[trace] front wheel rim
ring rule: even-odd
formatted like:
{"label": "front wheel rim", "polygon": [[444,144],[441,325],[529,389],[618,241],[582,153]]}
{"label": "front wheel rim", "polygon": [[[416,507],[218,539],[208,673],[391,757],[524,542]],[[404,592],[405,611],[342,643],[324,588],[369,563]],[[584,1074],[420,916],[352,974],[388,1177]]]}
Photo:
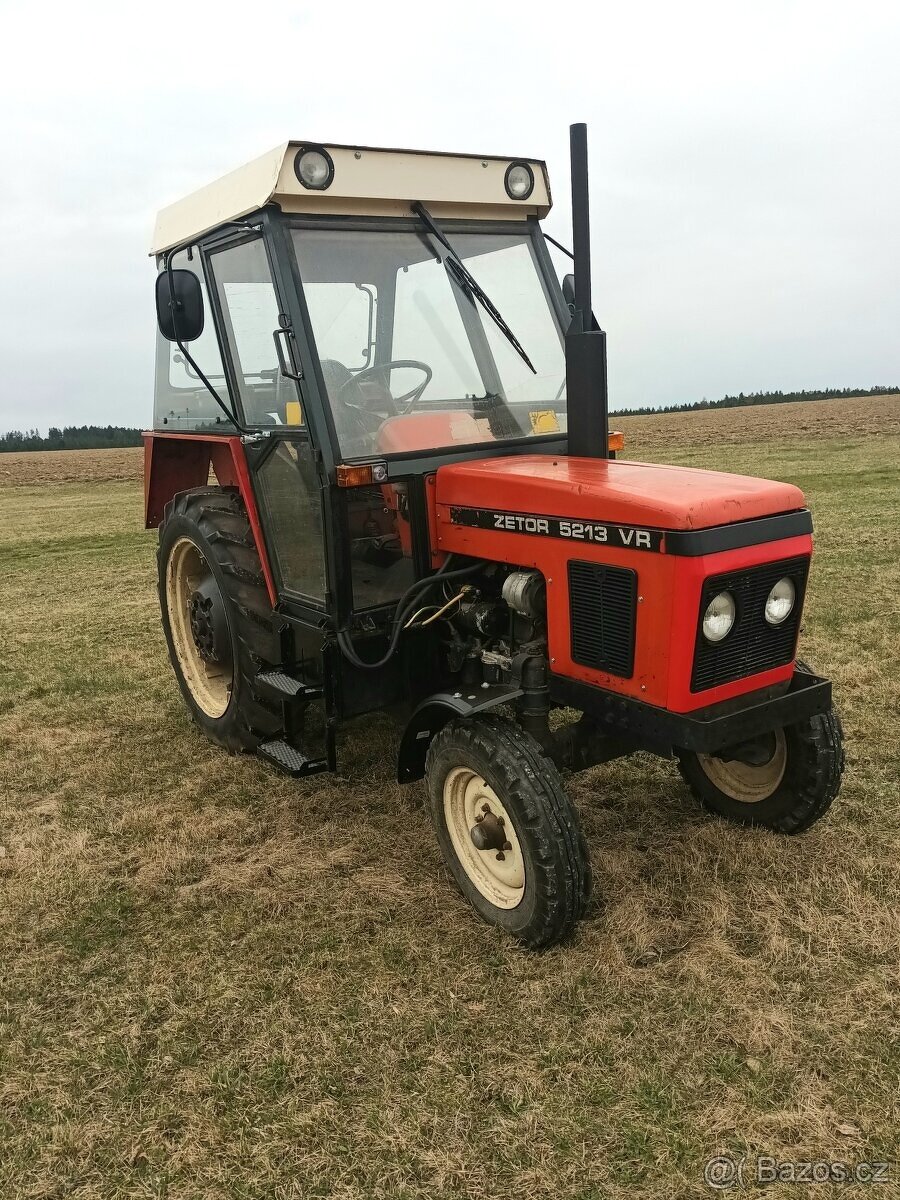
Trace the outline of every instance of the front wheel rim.
{"label": "front wheel rim", "polygon": [[182,676],[195,703],[208,718],[217,719],[224,715],[230,702],[233,685],[233,668],[228,663],[215,661],[202,652],[191,623],[191,605],[201,585],[208,585],[212,575],[209,565],[200,549],[190,538],[183,536],[173,546],[166,565],[165,591],[167,611],[173,646]]}
{"label": "front wheel rim", "polygon": [[787,742],[783,728],[774,732],[774,744],[771,756],[765,764],[753,765],[736,761],[727,761],[711,755],[697,754],[697,761],[711,783],[734,801],[746,804],[757,804],[769,799],[780,785],[784,777],[787,765]]}
{"label": "front wheel rim", "polygon": [[[517,832],[508,811],[490,785],[473,769],[461,766],[451,770],[446,777],[443,788],[443,809],[445,822],[457,860],[471,883],[485,899],[498,908],[510,910],[521,904],[525,896],[526,878],[525,862]],[[480,850],[473,840],[473,831],[487,819],[494,828],[501,827],[505,841],[502,845]]]}

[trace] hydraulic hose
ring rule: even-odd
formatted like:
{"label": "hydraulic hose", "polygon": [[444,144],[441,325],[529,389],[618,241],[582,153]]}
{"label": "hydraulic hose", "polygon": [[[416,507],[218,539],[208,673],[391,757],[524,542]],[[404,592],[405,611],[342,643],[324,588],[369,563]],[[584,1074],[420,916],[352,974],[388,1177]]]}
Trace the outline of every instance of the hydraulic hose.
{"label": "hydraulic hose", "polygon": [[403,594],[397,604],[387,651],[380,659],[374,662],[366,662],[357,655],[347,630],[339,630],[337,634],[338,645],[343,655],[354,667],[364,670],[376,670],[386,665],[396,652],[404,625],[413,608],[419,601],[420,593],[432,586],[450,580],[467,578],[483,569],[484,564],[479,562],[453,570],[447,569],[453,559],[448,559],[446,563],[434,574],[417,581]]}

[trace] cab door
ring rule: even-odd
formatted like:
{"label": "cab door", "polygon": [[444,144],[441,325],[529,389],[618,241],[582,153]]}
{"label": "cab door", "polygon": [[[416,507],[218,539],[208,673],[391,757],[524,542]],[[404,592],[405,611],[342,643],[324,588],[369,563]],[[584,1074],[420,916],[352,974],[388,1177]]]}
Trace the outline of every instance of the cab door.
{"label": "cab door", "polygon": [[327,605],[326,540],[319,462],[308,421],[309,408],[299,372],[285,304],[276,287],[265,239],[259,232],[214,243],[205,249],[212,303],[220,329],[230,383],[244,425],[258,430],[258,437],[246,439],[247,455],[261,512],[267,549],[280,598],[292,601],[317,626]]}

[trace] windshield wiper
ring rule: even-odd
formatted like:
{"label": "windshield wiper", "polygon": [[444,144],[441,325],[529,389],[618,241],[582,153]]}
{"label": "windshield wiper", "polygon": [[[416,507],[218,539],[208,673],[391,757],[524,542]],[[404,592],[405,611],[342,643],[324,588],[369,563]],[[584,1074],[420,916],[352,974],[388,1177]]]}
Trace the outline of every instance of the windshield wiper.
{"label": "windshield wiper", "polygon": [[415,201],[411,208],[421,219],[430,232],[448,252],[445,265],[463,291],[480,302],[482,306],[534,375],[538,373],[526,352],[496,307],[465,266],[443,232],[438,226],[420,201]]}

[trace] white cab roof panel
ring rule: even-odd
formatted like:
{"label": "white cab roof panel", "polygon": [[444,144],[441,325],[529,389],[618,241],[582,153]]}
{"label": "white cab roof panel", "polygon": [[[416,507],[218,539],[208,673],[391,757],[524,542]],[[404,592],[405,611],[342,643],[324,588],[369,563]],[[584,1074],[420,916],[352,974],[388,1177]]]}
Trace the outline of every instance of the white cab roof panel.
{"label": "white cab roof panel", "polygon": [[[436,216],[445,218],[520,219],[545,216],[552,204],[545,162],[541,160],[341,146],[293,141],[280,146],[159,212],[150,253],[157,254],[187,243],[226,222],[238,220],[272,202],[287,212],[374,216],[409,216],[411,203],[420,199]],[[301,147],[324,148],[334,162],[334,178],[327,190],[309,190],[300,183],[293,165]],[[511,200],[505,189],[506,170],[512,162],[527,162],[534,175],[532,195],[521,201]]]}

